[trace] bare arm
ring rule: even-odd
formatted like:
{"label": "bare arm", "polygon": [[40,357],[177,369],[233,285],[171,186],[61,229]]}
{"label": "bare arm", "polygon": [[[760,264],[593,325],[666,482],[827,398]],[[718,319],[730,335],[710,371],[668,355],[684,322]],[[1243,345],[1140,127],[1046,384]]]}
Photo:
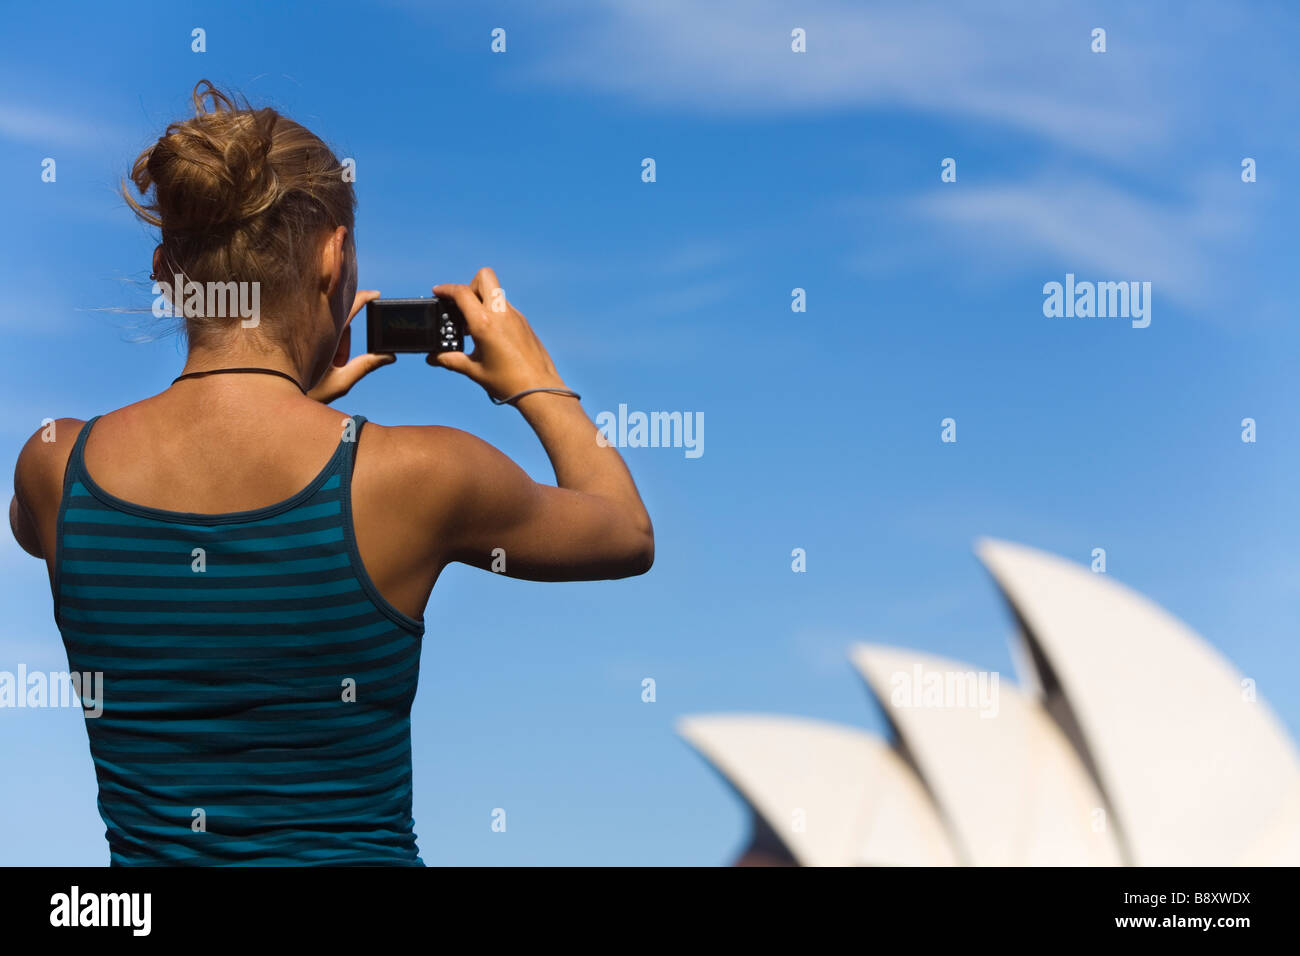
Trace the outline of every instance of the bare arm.
{"label": "bare arm", "polygon": [[63,478],[72,447],[85,422],[65,417],[39,429],[28,440],[19,454],[14,473],[14,492],[9,511],[11,530],[17,543],[31,556],[43,558],[53,551],[57,515],[62,493]]}
{"label": "bare arm", "polygon": [[17,543],[29,554],[38,558],[44,558],[44,553],[37,532],[36,523],[20,502],[16,492],[10,503],[9,515],[11,530]]}
{"label": "bare arm", "polygon": [[[534,482],[504,454],[471,436],[443,429],[433,442],[442,468],[452,468],[455,511],[443,517],[444,553],[452,560],[492,569],[495,559],[506,575],[541,580],[572,580],[620,577],[643,573],[653,564],[653,527],[632,478],[617,449],[600,444],[597,429],[575,398],[551,393],[535,393],[519,399],[516,406],[539,437],[553,465],[557,487]],[[431,363],[465,374],[496,397],[507,397],[525,389],[542,386],[565,387],[548,354],[524,317],[505,300],[494,272],[484,268],[470,285],[441,285],[434,293],[453,297],[462,310],[475,345],[474,354],[446,353],[430,357]]]}

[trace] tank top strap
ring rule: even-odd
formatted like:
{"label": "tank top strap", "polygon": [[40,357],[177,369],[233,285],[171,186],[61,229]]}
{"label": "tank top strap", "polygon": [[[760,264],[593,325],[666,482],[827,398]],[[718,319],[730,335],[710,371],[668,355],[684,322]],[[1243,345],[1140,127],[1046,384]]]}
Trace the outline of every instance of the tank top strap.
{"label": "tank top strap", "polygon": [[356,448],[359,441],[362,429],[368,420],[363,415],[351,415],[345,425],[343,434],[341,439],[342,453],[339,460],[339,471],[344,485],[350,485],[353,470],[355,462]]}
{"label": "tank top strap", "polygon": [[85,472],[84,457],[84,450],[90,431],[101,415],[95,415],[84,423],[75,441],[65,469],[65,476],[63,493],[65,498],[74,480],[82,476]]}

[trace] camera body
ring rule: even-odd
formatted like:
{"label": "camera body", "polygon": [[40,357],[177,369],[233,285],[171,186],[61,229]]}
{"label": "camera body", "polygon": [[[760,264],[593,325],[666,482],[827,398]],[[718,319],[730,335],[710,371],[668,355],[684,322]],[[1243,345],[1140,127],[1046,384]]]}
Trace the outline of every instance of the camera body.
{"label": "camera body", "polygon": [[467,333],[464,315],[454,301],[443,298],[415,298],[374,299],[366,305],[367,351],[371,353],[439,353],[451,351],[464,351],[464,341]]}

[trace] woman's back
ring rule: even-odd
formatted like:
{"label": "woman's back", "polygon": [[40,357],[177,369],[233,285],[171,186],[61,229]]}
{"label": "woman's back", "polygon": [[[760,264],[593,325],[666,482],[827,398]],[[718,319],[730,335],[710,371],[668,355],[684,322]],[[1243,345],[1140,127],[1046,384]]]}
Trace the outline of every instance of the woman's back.
{"label": "woman's back", "polygon": [[[167,511],[113,494],[88,470],[84,452],[97,420],[83,427],[69,458],[54,571],[55,611],[73,672],[102,673],[102,715],[87,722],[112,860],[116,864],[419,864],[411,816],[410,709],[416,686],[423,623],[393,608],[372,585],[356,547],[349,490],[363,418],[344,419],[333,455],[298,491],[273,502],[223,513]],[[190,502],[212,494],[196,477],[204,463],[174,461],[174,484],[187,487]],[[245,478],[232,500],[260,495],[248,462],[227,469]],[[149,474],[138,467],[111,469],[118,487]],[[280,449],[280,470],[292,474],[296,463]],[[207,451],[221,454],[219,438]]]}
{"label": "woman's back", "polygon": [[[556,471],[556,486],[537,483],[504,454],[461,430],[434,426],[382,427],[327,407],[393,355],[351,356],[351,321],[378,292],[357,290],[353,187],[337,157],[312,132],[268,109],[247,110],[200,82],[192,119],[173,124],[134,164],[131,180],[148,203],[131,205],[162,234],[153,256],[154,275],[176,280],[164,296],[181,311],[188,348],[184,372],[161,393],[88,422],[49,420],[27,441],[15,469],[10,525],[22,548],[46,562],[71,670],[103,675],[102,698],[86,718],[113,863],[419,864],[411,816],[410,708],[416,686],[425,604],[443,568],[454,561],[533,581],[603,579],[643,573],[653,561],[653,528],[618,450],[600,436],[522,314],[507,300],[493,271],[482,268],[471,283],[433,288],[457,304],[476,349],[429,355],[428,363],[468,376],[500,404],[513,404],[537,434]],[[212,294],[212,286],[241,289],[237,300],[255,303],[252,315],[231,315]]]}

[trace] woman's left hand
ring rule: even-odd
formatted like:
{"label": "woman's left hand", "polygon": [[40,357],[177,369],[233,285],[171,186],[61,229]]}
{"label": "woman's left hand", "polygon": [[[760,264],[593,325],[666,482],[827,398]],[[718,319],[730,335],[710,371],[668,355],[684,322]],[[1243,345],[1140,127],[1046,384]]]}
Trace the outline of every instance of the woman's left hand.
{"label": "woman's left hand", "polygon": [[326,404],[348,393],[359,380],[376,369],[395,361],[396,355],[368,353],[347,361],[350,348],[351,321],[369,301],[380,297],[380,291],[366,290],[358,291],[335,357],[334,362],[344,361],[342,365],[332,364],[320,381],[307,393],[308,397]]}

